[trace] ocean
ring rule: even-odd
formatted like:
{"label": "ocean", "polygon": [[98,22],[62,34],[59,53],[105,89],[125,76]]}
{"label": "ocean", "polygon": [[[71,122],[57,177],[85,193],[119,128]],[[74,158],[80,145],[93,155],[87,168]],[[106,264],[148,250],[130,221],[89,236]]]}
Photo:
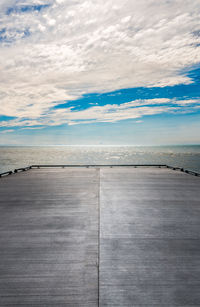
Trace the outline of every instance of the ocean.
{"label": "ocean", "polygon": [[25,146],[0,146],[0,172],[3,172],[35,164],[65,164],[69,165],[73,164],[78,165],[83,164],[115,164],[113,165],[122,164],[165,164],[200,172],[200,145],[189,145],[185,146],[107,146]]}

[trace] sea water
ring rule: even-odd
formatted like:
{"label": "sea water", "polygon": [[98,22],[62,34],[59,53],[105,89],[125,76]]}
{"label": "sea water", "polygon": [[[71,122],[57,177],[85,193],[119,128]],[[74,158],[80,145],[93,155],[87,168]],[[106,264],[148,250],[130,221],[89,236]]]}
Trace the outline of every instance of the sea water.
{"label": "sea water", "polygon": [[2,172],[35,164],[57,164],[76,165],[93,164],[108,165],[112,164],[116,165],[121,164],[125,165],[136,164],[165,164],[173,166],[180,167],[200,172],[200,145],[186,146],[127,146],[26,146],[0,146],[0,172]]}

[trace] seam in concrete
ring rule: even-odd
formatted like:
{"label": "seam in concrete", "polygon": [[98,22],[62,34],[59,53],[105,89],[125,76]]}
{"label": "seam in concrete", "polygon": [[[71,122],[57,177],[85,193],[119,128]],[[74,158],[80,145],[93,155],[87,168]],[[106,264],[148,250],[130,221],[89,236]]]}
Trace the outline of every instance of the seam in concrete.
{"label": "seam in concrete", "polygon": [[101,232],[100,225],[100,168],[97,168],[98,174],[98,193],[97,191],[98,195],[98,307],[100,306],[100,230]]}

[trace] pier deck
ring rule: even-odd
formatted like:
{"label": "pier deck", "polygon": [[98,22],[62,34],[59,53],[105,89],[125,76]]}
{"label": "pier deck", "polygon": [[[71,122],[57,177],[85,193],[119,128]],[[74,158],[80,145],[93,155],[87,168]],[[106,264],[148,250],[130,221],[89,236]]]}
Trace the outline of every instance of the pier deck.
{"label": "pier deck", "polygon": [[200,178],[181,172],[165,168],[147,167],[143,168],[125,167],[69,167],[65,168],[48,168],[34,169],[0,178],[0,306],[60,307],[65,306],[139,306],[180,306],[200,306]]}

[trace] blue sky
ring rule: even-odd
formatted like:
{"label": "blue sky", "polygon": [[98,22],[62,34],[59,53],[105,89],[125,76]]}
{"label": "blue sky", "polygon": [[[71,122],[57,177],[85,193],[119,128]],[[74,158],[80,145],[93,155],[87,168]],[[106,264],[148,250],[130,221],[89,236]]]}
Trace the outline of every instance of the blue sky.
{"label": "blue sky", "polygon": [[199,1],[195,0],[191,3],[187,0],[161,0],[158,5],[152,0],[143,0],[109,1],[72,0],[40,1],[2,0],[0,6],[0,64],[1,68],[0,81],[0,145],[8,144],[15,145],[54,145],[86,145],[151,145],[174,144],[200,144],[200,6]]}

